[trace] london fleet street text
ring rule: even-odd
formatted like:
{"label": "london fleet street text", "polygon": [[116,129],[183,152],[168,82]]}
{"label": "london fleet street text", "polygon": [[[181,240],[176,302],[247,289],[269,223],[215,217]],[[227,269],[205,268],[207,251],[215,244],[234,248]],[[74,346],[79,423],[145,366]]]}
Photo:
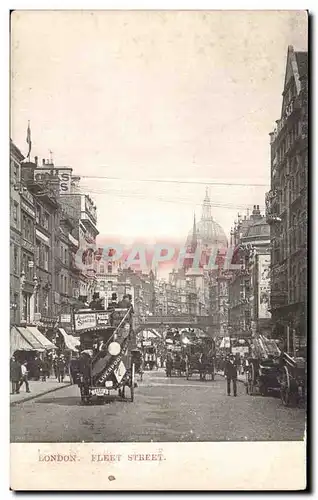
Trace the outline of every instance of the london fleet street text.
{"label": "london fleet street text", "polygon": [[[158,453],[134,453],[126,455],[121,454],[109,453],[95,454],[91,454],[91,462],[120,462],[125,460],[130,461],[140,462],[147,461],[161,461],[165,460],[164,455],[160,452]],[[56,462],[60,463],[73,462],[77,462],[81,459],[75,454],[62,454],[58,453],[54,454],[43,454],[39,453],[38,458],[38,462]]]}

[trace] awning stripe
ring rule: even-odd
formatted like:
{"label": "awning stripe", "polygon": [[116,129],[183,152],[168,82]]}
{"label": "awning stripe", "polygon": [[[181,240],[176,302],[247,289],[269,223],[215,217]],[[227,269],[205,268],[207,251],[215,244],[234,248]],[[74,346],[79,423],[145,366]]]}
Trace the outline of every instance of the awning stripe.
{"label": "awning stripe", "polygon": [[37,340],[31,332],[24,327],[16,327],[21,334],[34,349],[38,351],[44,351],[45,349],[41,343]]}
{"label": "awning stripe", "polygon": [[73,351],[77,351],[77,345],[80,345],[80,341],[71,335],[68,335],[63,328],[59,328],[59,330],[62,335],[64,339],[65,344],[68,349]]}
{"label": "awning stripe", "polygon": [[12,356],[15,352],[20,350],[23,351],[33,351],[35,350],[23,336],[16,327],[13,326],[10,331],[10,356]]}
{"label": "awning stripe", "polygon": [[28,326],[27,328],[34,336],[43,346],[44,348],[48,350],[57,349],[57,347],[48,339],[35,327],[30,327]]}

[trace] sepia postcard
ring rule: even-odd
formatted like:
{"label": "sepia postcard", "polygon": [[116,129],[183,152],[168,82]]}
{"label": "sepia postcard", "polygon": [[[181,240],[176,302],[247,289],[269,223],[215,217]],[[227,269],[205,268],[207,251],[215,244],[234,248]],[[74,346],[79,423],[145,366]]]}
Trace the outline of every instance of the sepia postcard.
{"label": "sepia postcard", "polygon": [[308,12],[296,10],[142,10],[14,10],[10,19],[10,321],[10,488],[14,491],[273,491],[306,489],[307,343],[308,89]]}

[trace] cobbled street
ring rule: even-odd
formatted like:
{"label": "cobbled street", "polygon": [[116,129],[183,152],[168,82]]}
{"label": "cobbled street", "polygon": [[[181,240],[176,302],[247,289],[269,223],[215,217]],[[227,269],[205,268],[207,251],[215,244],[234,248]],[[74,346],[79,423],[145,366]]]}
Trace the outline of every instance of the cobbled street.
{"label": "cobbled street", "polygon": [[133,403],[120,400],[114,396],[104,404],[95,403],[85,406],[81,403],[78,386],[70,386],[11,407],[11,442],[18,442],[153,442],[190,441],[301,440],[304,434],[305,410],[300,408],[285,408],[278,397],[250,396],[246,394],[244,384],[238,382],[238,397],[226,396],[226,384],[222,375],[217,375],[215,381],[200,382],[196,376],[189,380],[175,377],[167,379],[164,371],[145,372],[143,382],[138,382]]}

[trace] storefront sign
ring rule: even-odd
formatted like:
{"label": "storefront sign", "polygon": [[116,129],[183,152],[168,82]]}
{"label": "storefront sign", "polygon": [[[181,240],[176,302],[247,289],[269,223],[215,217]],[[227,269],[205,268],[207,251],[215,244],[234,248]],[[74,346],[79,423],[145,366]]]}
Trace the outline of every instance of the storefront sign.
{"label": "storefront sign", "polygon": [[88,328],[92,328],[96,327],[96,313],[92,312],[90,313],[75,313],[74,315],[75,331],[80,331]]}

